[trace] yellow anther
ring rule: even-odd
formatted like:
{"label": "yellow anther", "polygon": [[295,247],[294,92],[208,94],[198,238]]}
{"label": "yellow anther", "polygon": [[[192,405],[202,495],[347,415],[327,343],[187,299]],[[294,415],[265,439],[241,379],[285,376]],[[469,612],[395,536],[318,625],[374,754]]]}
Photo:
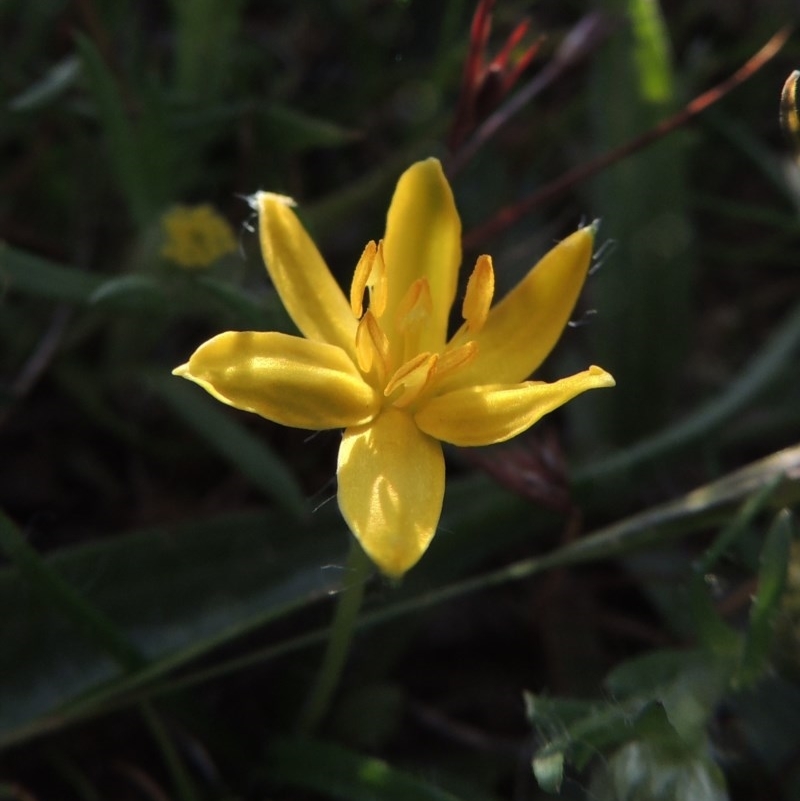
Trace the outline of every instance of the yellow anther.
{"label": "yellow anther", "polygon": [[495,282],[491,256],[483,255],[478,258],[474,269],[468,281],[461,314],[466,322],[466,328],[469,333],[475,334],[481,330],[488,315],[494,292]]}
{"label": "yellow anther", "polygon": [[360,319],[363,313],[363,301],[364,293],[369,282],[373,267],[377,250],[377,245],[373,240],[367,243],[355,269],[350,291],[350,301],[351,309],[355,317]]}
{"label": "yellow anther", "polygon": [[396,371],[387,384],[384,393],[385,397],[390,398],[392,405],[402,408],[407,407],[417,399],[434,375],[439,355],[425,352],[419,354],[404,364]]}
{"label": "yellow anther", "polygon": [[447,350],[441,355],[437,365],[436,374],[437,379],[451,374],[474,360],[477,355],[479,349],[478,345],[474,340],[470,340],[462,346]]}
{"label": "yellow anther", "polygon": [[421,400],[429,397],[441,389],[442,382],[454,374],[461,368],[471,363],[478,354],[479,346],[475,341],[471,340],[461,346],[447,350],[440,354],[433,371],[428,380],[415,395],[414,400]]}
{"label": "yellow anther", "polygon": [[377,319],[381,318],[386,308],[387,302],[388,285],[383,250],[383,242],[381,239],[377,245],[377,252],[373,264],[372,270],[368,284],[370,289],[370,308]]}
{"label": "yellow anther", "polygon": [[388,339],[370,309],[361,318],[357,329],[355,341],[357,358],[359,366],[364,373],[368,373],[375,367],[379,383],[384,383],[388,371],[389,349]]}

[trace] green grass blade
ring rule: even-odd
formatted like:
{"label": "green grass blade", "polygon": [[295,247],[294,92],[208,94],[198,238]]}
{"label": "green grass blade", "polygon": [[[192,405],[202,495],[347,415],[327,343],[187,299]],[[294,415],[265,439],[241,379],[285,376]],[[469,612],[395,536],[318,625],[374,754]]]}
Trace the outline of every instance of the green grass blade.
{"label": "green grass blade", "polygon": [[100,278],[81,270],[61,265],[10,246],[0,242],[0,282],[3,288],[43,298],[79,303],[87,302],[89,298],[97,289],[101,282]]}
{"label": "green grass blade", "polygon": [[[318,511],[307,526],[298,526],[289,516],[275,512],[242,513],[119,535],[52,554],[43,564],[72,586],[81,588],[89,604],[116,625],[132,646],[148,660],[148,667],[136,674],[160,675],[273,620],[327,597],[340,585],[342,571],[322,568],[320,564],[337,564],[337,554],[344,549],[345,537],[335,508]],[[0,676],[0,747],[64,725],[99,706],[86,700],[91,696],[116,698],[119,671],[91,641],[75,636],[74,625],[35,595],[17,569],[0,569],[0,608],[15,610],[15,614],[0,617]]]}
{"label": "green grass blade", "polygon": [[202,97],[207,104],[219,96],[229,82],[233,61],[231,55],[240,26],[240,18],[243,0],[171,0],[170,4],[175,18],[175,63],[174,86],[182,97]]}
{"label": "green grass blade", "polygon": [[[632,516],[586,536],[580,540],[544,556],[520,561],[496,571],[430,589],[432,583],[409,581],[396,595],[397,600],[378,609],[364,611],[359,622],[360,627],[369,628],[493,586],[525,578],[554,568],[621,555],[663,545],[725,520],[752,495],[770,486],[769,502],[773,508],[800,501],[800,445],[755,463],[673,501]],[[169,692],[224,675],[324,641],[328,629],[319,629],[285,642],[212,667],[155,690]],[[483,516],[469,504],[475,500],[476,488],[467,481],[455,515],[446,524],[461,532],[477,517],[480,527]],[[510,505],[508,496],[498,493],[487,502],[486,517],[500,521]],[[518,505],[517,512],[521,518],[528,514],[525,505]],[[490,487],[476,494],[493,495]],[[781,482],[776,491],[772,488],[777,478]],[[120,684],[132,684],[125,678]]]}
{"label": "green grass blade", "polygon": [[142,227],[152,219],[154,211],[146,181],[148,170],[132,122],[127,112],[116,80],[92,41],[78,32],[76,42],[83,72],[96,105],[96,110],[105,134],[111,162],[124,193],[134,220]]}
{"label": "green grass blade", "polygon": [[[630,442],[663,423],[674,410],[677,380],[687,355],[692,275],[691,231],[686,212],[686,149],[683,137],[671,136],[609,169],[595,180],[592,213],[603,220],[602,233],[618,243],[613,256],[589,285],[592,302],[599,312],[594,330],[599,362],[618,379],[613,398],[602,398],[595,407],[602,412],[601,428],[616,442]],[[670,44],[658,3],[653,0],[606,0],[601,4],[609,13],[626,19],[594,59],[591,91],[593,139],[600,153],[622,145],[673,112],[677,105],[670,55]]]}
{"label": "green grass blade", "polygon": [[776,618],[780,610],[780,603],[786,583],[793,529],[793,520],[790,512],[784,508],[777,516],[767,535],[761,554],[761,565],[758,577],[758,590],[751,606],[749,626],[746,634],[741,665],[737,679],[740,685],[745,686],[759,678],[768,663]]}
{"label": "green grass blade", "polygon": [[593,487],[599,487],[611,481],[626,480],[636,470],[694,444],[718,430],[746,408],[771,384],[785,376],[800,345],[800,305],[797,305],[790,313],[757,355],[752,358],[733,381],[718,395],[672,426],[608,457],[573,472],[572,481],[580,493],[590,493]]}
{"label": "green grass blade", "polygon": [[0,511],[0,547],[6,555],[18,568],[38,596],[46,600],[52,608],[75,624],[77,629],[108,654],[123,668],[130,670],[142,667],[145,662],[142,656],[110,619],[92,604],[67,581],[28,544],[8,517]]}

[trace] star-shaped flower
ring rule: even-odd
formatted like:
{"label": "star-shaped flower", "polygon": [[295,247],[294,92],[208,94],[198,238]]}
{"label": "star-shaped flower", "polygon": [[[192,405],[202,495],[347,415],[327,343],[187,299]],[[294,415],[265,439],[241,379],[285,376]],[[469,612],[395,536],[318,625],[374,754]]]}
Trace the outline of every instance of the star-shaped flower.
{"label": "star-shaped flower", "polygon": [[415,163],[401,176],[389,209],[384,240],[368,243],[356,267],[348,301],[286,198],[263,192],[255,196],[263,255],[274,286],[303,337],[273,332],[226,332],[207,341],[174,373],[196,382],[220,401],[285,425],[309,429],[345,429],[338,459],[338,502],[344,518],[370,558],[389,576],[399,577],[418,561],[434,536],[441,513],[445,484],[445,469],[441,441],[460,446],[480,446],[504,441],[526,430],[543,416],[588,389],[613,386],[614,379],[598,366],[553,383],[526,380],[552,350],[570,317],[591,262],[594,227],[582,228],[554,247],[501,302],[491,308],[495,279],[490,256],[480,256],[469,279],[462,306],[463,324],[448,341],[447,331],[461,257],[461,225],[449,184],[437,159]]}

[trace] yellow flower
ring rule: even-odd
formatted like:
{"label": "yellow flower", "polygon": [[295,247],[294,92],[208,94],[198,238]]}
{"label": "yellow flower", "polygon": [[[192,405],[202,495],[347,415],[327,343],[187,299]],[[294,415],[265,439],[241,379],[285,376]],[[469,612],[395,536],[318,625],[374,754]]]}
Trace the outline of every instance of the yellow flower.
{"label": "yellow flower", "polygon": [[201,268],[208,267],[220,257],[236,250],[236,239],[230,224],[208,204],[194,206],[176,205],[162,216],[162,225],[166,240],[161,252],[162,256],[183,267],[192,268]]}
{"label": "yellow flower", "polygon": [[460,446],[478,446],[501,442],[519,434],[548,413],[588,389],[613,386],[614,378],[597,366],[551,384],[525,380],[550,352],[568,322],[591,261],[594,228],[584,227],[554,247],[500,303],[490,309],[495,284],[491,258],[481,255],[469,280],[463,303],[464,323],[448,342],[447,328],[461,257],[461,226],[451,190],[437,159],[415,163],[400,178],[389,210],[384,240],[367,244],[355,270],[348,301],[292,209],[292,200],[265,192],[255,195],[261,243],[267,268],[284,305],[305,338],[272,332],[225,332],[204,343],[175,373],[199,384],[220,401],[288,426],[312,429],[345,428],[338,459],[338,499],[341,513],[369,556],[387,576],[400,576],[417,562],[433,538],[441,513],[446,478],[441,441]]}

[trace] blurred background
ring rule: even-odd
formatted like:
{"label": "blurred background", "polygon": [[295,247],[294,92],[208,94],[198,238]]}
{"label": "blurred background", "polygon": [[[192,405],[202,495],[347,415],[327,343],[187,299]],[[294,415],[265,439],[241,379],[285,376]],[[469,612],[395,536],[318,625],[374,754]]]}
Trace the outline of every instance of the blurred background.
{"label": "blurred background", "polygon": [[[779,104],[784,83],[800,62],[796,4],[788,0],[467,0],[150,1],[3,0],[0,20],[0,799],[536,799],[554,792],[573,799],[800,799],[800,557],[791,510],[800,496],[800,146],[780,130]],[[345,287],[366,240],[380,238],[394,183],[410,162],[432,155],[444,160],[465,231],[465,272],[480,253],[492,253],[500,297],[557,241],[593,218],[601,221],[596,262],[571,326],[537,377],[552,380],[596,362],[616,376],[616,389],[580,398],[506,446],[448,452],[448,487],[442,524],[428,554],[399,586],[371,579],[353,652],[329,713],[314,737],[296,735],[296,716],[318,667],[335,596],[349,579],[343,568],[349,535],[333,499],[339,432],[294,431],[222,406],[170,372],[209,336],[227,330],[294,330],[264,271],[248,197],[260,189],[290,194],[329,265]],[[671,132],[640,139],[668,119]]]}

